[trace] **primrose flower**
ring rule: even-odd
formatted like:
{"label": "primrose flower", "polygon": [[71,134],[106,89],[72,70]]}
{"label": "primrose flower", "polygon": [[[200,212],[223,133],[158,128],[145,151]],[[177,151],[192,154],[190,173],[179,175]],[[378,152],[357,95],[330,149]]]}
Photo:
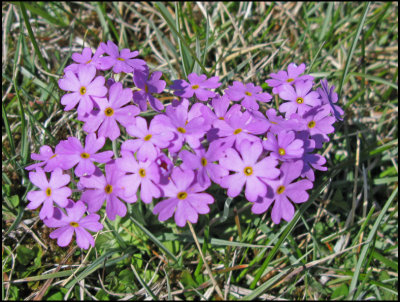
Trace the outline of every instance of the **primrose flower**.
{"label": "primrose flower", "polygon": [[109,219],[115,220],[116,215],[123,217],[125,216],[127,210],[125,204],[118,197],[129,203],[133,203],[137,200],[136,195],[128,198],[125,194],[125,188],[119,184],[123,175],[124,177],[124,172],[118,169],[114,161],[105,165],[105,177],[98,167],[93,175],[81,177],[79,184],[87,189],[82,193],[81,200],[87,204],[89,213],[97,212],[102,206],[105,200],[106,202],[106,212]]}
{"label": "primrose flower", "polygon": [[329,112],[326,110],[316,110],[312,109],[303,115],[303,119],[307,126],[307,129],[312,139],[314,139],[316,143],[316,148],[322,148],[323,142],[329,141],[328,133],[333,133],[335,129],[332,125],[333,125],[335,121],[335,117],[329,115]]}
{"label": "primrose flower", "polygon": [[196,94],[196,98],[201,101],[207,101],[208,99],[216,96],[216,94],[208,89],[212,89],[217,88],[222,84],[218,82],[220,77],[216,76],[207,79],[206,75],[202,74],[203,75],[197,75],[196,73],[192,73],[188,75],[189,83],[184,80],[174,80],[174,83],[169,88],[176,90],[173,94],[180,97],[189,98]]}
{"label": "primrose flower", "polygon": [[234,101],[238,101],[242,100],[241,105],[247,109],[258,110],[259,108],[257,101],[262,102],[267,102],[271,101],[272,97],[269,93],[262,93],[262,89],[260,86],[256,86],[252,83],[244,84],[238,81],[234,81],[232,86],[229,86],[226,91],[226,95],[228,96],[230,100]]}
{"label": "primrose flower", "polygon": [[143,71],[148,68],[146,62],[140,59],[132,59],[139,54],[139,51],[135,51],[131,52],[128,48],[122,49],[121,52],[116,44],[109,40],[106,45],[103,41],[99,46],[105,53],[110,55],[99,58],[99,64],[101,70],[107,70],[113,67],[112,71],[115,73],[119,73],[123,72],[126,73],[130,73],[136,70],[141,70]]}
{"label": "primrose flower", "polygon": [[207,204],[211,204],[214,202],[214,198],[210,194],[202,192],[207,188],[193,182],[195,178],[195,173],[191,170],[183,170],[178,167],[173,169],[169,183],[163,186],[164,196],[171,197],[158,203],[157,203],[152,212],[159,215],[159,220],[164,221],[170,218],[175,212],[175,222],[179,227],[183,227],[186,225],[186,221],[190,221],[192,223],[196,223],[198,219],[198,214],[207,214],[210,210]]}
{"label": "primrose flower", "polygon": [[290,63],[286,72],[282,70],[277,73],[272,73],[268,75],[273,79],[269,79],[265,81],[269,86],[273,88],[272,92],[277,95],[284,86],[291,86],[295,85],[299,81],[306,81],[315,79],[309,75],[300,75],[305,72],[306,65],[303,63],[298,66],[294,63]]}
{"label": "primrose flower", "polygon": [[76,63],[74,63],[65,67],[64,72],[69,71],[73,71],[74,73],[78,73],[79,67],[83,65],[92,65],[96,67],[96,69],[100,69],[98,58],[105,52],[103,50],[100,46],[96,51],[92,58],[92,52],[91,48],[87,47],[83,49],[81,54],[79,53],[73,53],[71,57]]}
{"label": "primrose flower", "polygon": [[158,198],[162,195],[162,191],[160,189],[156,184],[158,184],[160,177],[157,165],[153,160],[139,161],[138,163],[131,153],[124,153],[122,157],[117,159],[116,160],[117,167],[124,172],[132,173],[133,174],[124,175],[119,181],[119,185],[125,188],[125,196],[132,196],[132,198],[136,198],[136,194],[140,185],[141,187],[140,194],[141,198],[144,203],[150,203],[153,197]]}
{"label": "primrose flower", "polygon": [[254,202],[251,211],[256,214],[261,214],[268,210],[271,204],[274,203],[271,214],[271,218],[275,224],[279,224],[282,218],[287,221],[289,221],[293,218],[295,210],[294,207],[290,201],[297,203],[302,203],[307,201],[309,196],[306,190],[313,188],[313,182],[304,179],[294,182],[301,174],[303,164],[302,161],[290,162],[284,162],[280,168],[281,176],[276,180],[271,180],[267,183],[272,187],[272,191],[269,191],[266,196]]}
{"label": "primrose flower", "polygon": [[56,168],[51,174],[50,181],[48,181],[45,173],[40,167],[34,172],[29,172],[29,178],[32,183],[40,189],[39,191],[29,191],[26,198],[31,202],[26,207],[31,210],[38,208],[42,203],[43,205],[38,216],[43,220],[44,218],[53,216],[54,208],[53,202],[55,202],[61,207],[67,206],[68,202],[67,198],[72,194],[71,189],[65,186],[70,182],[70,175],[64,174],[60,168]]}
{"label": "primrose flower", "polygon": [[57,239],[57,244],[61,247],[67,246],[71,241],[75,233],[77,245],[83,249],[88,249],[90,244],[90,246],[94,247],[94,240],[91,234],[87,230],[94,232],[97,232],[103,229],[103,225],[99,222],[100,216],[97,214],[91,214],[83,217],[86,211],[86,206],[81,200],[75,203],[69,198],[69,204],[65,209],[67,214],[58,208],[55,208],[53,217],[45,219],[44,222],[47,227],[54,228],[59,228],[51,233],[50,233],[49,237],[53,239]]}
{"label": "primrose flower", "polygon": [[288,131],[282,130],[284,131],[279,132],[276,137],[273,133],[269,132],[267,134],[267,139],[262,142],[263,146],[266,150],[271,151],[271,156],[278,159],[282,161],[287,161],[293,159],[298,159],[302,157],[304,152],[303,145],[303,141],[295,138],[295,131]]}
{"label": "primrose flower", "polygon": [[226,147],[221,146],[218,142],[213,142],[209,145],[208,150],[201,146],[200,148],[194,150],[195,154],[186,150],[182,150],[179,155],[180,158],[182,158],[183,162],[181,166],[188,169],[197,170],[197,179],[198,183],[202,186],[210,186],[210,178],[216,183],[220,182],[221,178],[229,174],[228,170],[219,165],[214,162],[219,160],[224,154]]}
{"label": "primrose flower", "polygon": [[238,147],[239,154],[235,149],[230,148],[225,151],[225,157],[220,158],[219,162],[222,167],[228,170],[236,172],[236,173],[223,177],[220,182],[221,187],[228,189],[227,194],[230,197],[237,197],[241,191],[244,185],[246,185],[245,194],[246,199],[250,201],[256,201],[258,197],[264,196],[267,192],[267,186],[265,182],[278,177],[280,173],[279,169],[276,168],[278,161],[271,157],[265,157],[261,160],[257,162],[263,150],[261,143],[257,141],[253,143],[245,140],[240,143]]}
{"label": "primrose flower", "polygon": [[152,73],[149,78],[149,73],[147,69],[144,71],[137,71],[135,70],[133,79],[136,86],[142,90],[133,92],[133,98],[134,102],[138,104],[141,111],[147,111],[147,102],[148,100],[150,105],[155,111],[160,111],[164,109],[164,105],[156,98],[151,93],[161,93],[164,89],[166,85],[166,81],[160,80],[162,74],[159,70]]}
{"label": "primrose flower", "polygon": [[130,151],[134,153],[137,151],[137,156],[138,160],[143,161],[148,160],[146,159],[152,160],[156,159],[156,158],[160,152],[160,149],[168,147],[170,145],[170,141],[174,138],[174,132],[166,130],[162,132],[159,130],[161,129],[155,130],[153,119],[150,123],[149,129],[147,129],[147,120],[141,117],[136,117],[136,123],[128,126],[126,129],[129,135],[133,137],[137,137],[137,139],[127,140],[123,142],[121,146],[121,150],[126,151]]}
{"label": "primrose flower", "polygon": [[50,172],[57,168],[61,168],[60,162],[60,158],[57,154],[52,151],[51,147],[45,145],[39,148],[39,154],[33,153],[31,153],[31,159],[34,160],[39,160],[43,162],[35,163],[24,168],[29,171],[35,169],[39,167],[43,167],[44,172]]}
{"label": "primrose flower", "polygon": [[63,110],[68,111],[75,107],[79,103],[77,111],[79,116],[83,116],[88,113],[90,113],[93,108],[93,97],[104,97],[107,93],[107,89],[105,86],[105,79],[102,75],[95,78],[96,74],[96,68],[92,65],[83,65],[79,67],[77,75],[72,71],[66,71],[63,78],[59,79],[58,84],[62,90],[73,92],[62,96],[61,100],[61,104],[66,106]]}
{"label": "primrose flower", "polygon": [[98,136],[108,137],[110,140],[114,140],[120,136],[120,130],[118,126],[117,121],[121,124],[126,127],[130,124],[135,123],[135,116],[139,114],[140,112],[139,108],[133,105],[129,105],[122,107],[123,106],[131,101],[132,97],[132,91],[128,88],[123,89],[121,82],[116,82],[110,87],[109,94],[109,99],[101,98],[96,99],[99,107],[99,111],[94,111],[88,116],[84,118],[85,122],[83,129],[89,133],[94,132],[98,129]]}
{"label": "primrose flower", "polygon": [[290,101],[283,103],[279,106],[279,110],[286,113],[286,118],[289,118],[293,113],[297,113],[301,116],[306,112],[312,108],[317,106],[321,104],[321,100],[319,99],[319,95],[316,91],[311,91],[313,83],[312,81],[298,81],[295,86],[295,89],[291,86],[283,86],[278,94],[282,99]]}
{"label": "primrose flower", "polygon": [[65,170],[69,169],[73,167],[77,164],[74,170],[75,175],[79,177],[85,175],[89,175],[93,174],[95,170],[95,166],[92,162],[105,163],[111,160],[113,155],[113,151],[107,151],[96,153],[99,150],[104,146],[105,140],[104,136],[97,139],[95,133],[91,133],[86,136],[84,148],[81,143],[78,139],[74,137],[70,137],[66,140],[60,142],[59,145],[58,151],[61,156],[60,162],[62,166]]}
{"label": "primrose flower", "polygon": [[321,87],[316,89],[321,98],[322,104],[322,106],[325,108],[334,116],[336,120],[338,120],[342,121],[343,119],[342,114],[343,116],[344,112],[343,109],[339,106],[335,104],[338,100],[338,95],[334,92],[335,86],[329,87],[326,79],[324,79],[320,81],[321,85]]}

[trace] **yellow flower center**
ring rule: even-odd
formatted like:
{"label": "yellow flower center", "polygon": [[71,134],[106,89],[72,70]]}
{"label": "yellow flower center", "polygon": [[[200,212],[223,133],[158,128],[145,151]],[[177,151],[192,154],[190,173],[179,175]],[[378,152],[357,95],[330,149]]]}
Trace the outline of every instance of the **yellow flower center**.
{"label": "yellow flower center", "polygon": [[186,133],[186,130],[184,128],[180,127],[177,128],[178,132],[182,133]]}
{"label": "yellow flower center", "polygon": [[285,187],[284,186],[280,186],[278,187],[276,192],[279,194],[281,194],[285,191]]}
{"label": "yellow flower center", "polygon": [[252,96],[252,93],[247,91],[244,93],[248,96]]}
{"label": "yellow flower center", "polygon": [[145,141],[149,141],[151,138],[152,136],[153,135],[149,134],[145,136],[144,139]]}
{"label": "yellow flower center", "polygon": [[140,170],[139,168],[139,174],[141,177],[145,177],[146,176],[146,172],[145,169],[141,168]]}
{"label": "yellow flower center", "polygon": [[278,152],[280,156],[281,155],[282,156],[286,154],[285,150],[283,148],[279,148]]}
{"label": "yellow flower center", "polygon": [[51,188],[47,188],[45,192],[47,197],[50,197],[52,192]]}
{"label": "yellow flower center", "polygon": [[243,169],[245,175],[248,176],[252,175],[253,174],[253,170],[252,167],[245,167],[244,170]]}
{"label": "yellow flower center", "polygon": [[199,88],[199,85],[196,84],[192,86],[192,90],[193,89],[195,90]]}
{"label": "yellow flower center", "polygon": [[187,195],[187,193],[183,191],[181,193],[180,191],[177,195],[177,198],[181,200],[182,200],[186,199]]}
{"label": "yellow flower center", "polygon": [[220,117],[217,119],[224,120],[224,117]]}
{"label": "yellow flower center", "polygon": [[106,185],[105,189],[104,189],[107,194],[111,194],[113,190],[113,187],[110,185]]}
{"label": "yellow flower center", "polygon": [[144,88],[146,93],[148,93],[148,88],[147,84],[145,84],[145,88]]}
{"label": "yellow flower center", "polygon": [[106,116],[112,116],[114,114],[114,110],[110,107],[109,107],[104,110],[106,111],[104,111]]}
{"label": "yellow flower center", "polygon": [[52,159],[56,157],[57,155],[58,154],[55,154],[49,158]]}
{"label": "yellow flower center", "polygon": [[206,166],[207,164],[207,159],[203,157],[202,156],[201,161],[202,166]]}
{"label": "yellow flower center", "polygon": [[89,60],[85,63],[88,64],[92,62],[92,60]]}
{"label": "yellow flower center", "polygon": [[299,104],[303,104],[304,103],[304,99],[300,97],[299,96],[296,100],[297,103]]}
{"label": "yellow flower center", "polygon": [[312,121],[308,123],[308,127],[310,128],[314,128],[316,124],[315,121]]}
{"label": "yellow flower center", "polygon": [[82,153],[81,154],[81,158],[82,158],[86,159],[90,157],[90,155],[88,153],[84,152]]}
{"label": "yellow flower center", "polygon": [[234,133],[235,135],[240,133],[241,131],[242,133],[242,129],[240,128],[239,128],[235,130]]}
{"label": "yellow flower center", "polygon": [[294,79],[292,78],[290,78],[285,81],[289,83],[294,81]]}
{"label": "yellow flower center", "polygon": [[119,57],[119,58],[116,59],[120,61],[125,61],[125,59]]}
{"label": "yellow flower center", "polygon": [[80,93],[81,95],[85,95],[86,91],[86,88],[82,86],[80,89]]}
{"label": "yellow flower center", "polygon": [[75,227],[73,228],[79,227],[79,224],[76,222],[70,222],[70,224],[69,222],[70,226]]}

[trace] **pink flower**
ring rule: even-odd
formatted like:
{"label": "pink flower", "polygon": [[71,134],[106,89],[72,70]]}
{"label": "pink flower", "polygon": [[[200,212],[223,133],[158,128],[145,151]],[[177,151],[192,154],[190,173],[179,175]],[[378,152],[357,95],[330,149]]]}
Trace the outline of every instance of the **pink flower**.
{"label": "pink flower", "polygon": [[132,91],[128,88],[123,89],[121,82],[117,82],[110,87],[109,95],[109,99],[103,98],[96,98],[99,107],[99,111],[93,111],[91,115],[84,117],[85,123],[82,129],[90,133],[95,132],[98,128],[98,136],[108,137],[110,140],[114,140],[120,136],[120,130],[118,126],[117,121],[126,127],[130,124],[135,123],[135,116],[140,113],[139,108],[133,105],[123,106],[132,100]]}
{"label": "pink flower", "polygon": [[37,169],[39,167],[45,166],[43,168],[45,172],[50,172],[57,168],[61,168],[60,159],[60,158],[57,154],[52,151],[51,147],[45,145],[40,148],[39,153],[40,154],[32,153],[30,157],[34,160],[40,160],[43,162],[36,163],[28,166],[24,169],[29,170]]}
{"label": "pink flower", "polygon": [[55,202],[61,207],[65,207],[68,203],[67,199],[72,193],[71,189],[65,186],[70,182],[70,176],[63,173],[61,169],[57,168],[52,172],[50,177],[50,181],[48,181],[45,172],[39,167],[36,172],[29,172],[29,178],[32,183],[40,189],[40,191],[31,191],[27,193],[27,198],[30,202],[26,207],[31,210],[38,208],[42,204],[44,205],[40,211],[39,216],[42,220],[47,217],[52,218],[54,210],[53,202]]}
{"label": "pink flower", "polygon": [[201,101],[206,101],[210,98],[216,95],[214,92],[207,90],[210,89],[217,88],[222,84],[218,82],[220,77],[216,76],[207,79],[206,75],[202,74],[203,75],[197,75],[196,73],[192,73],[188,75],[189,83],[184,80],[175,80],[173,84],[169,87],[172,89],[177,90],[173,93],[177,96],[185,98],[190,98],[195,94],[197,99]]}
{"label": "pink flower", "polygon": [[101,47],[98,47],[95,53],[92,58],[92,52],[91,48],[87,47],[83,49],[81,54],[79,53],[73,53],[71,57],[76,63],[74,63],[65,67],[64,72],[69,71],[73,71],[74,73],[78,73],[80,66],[85,65],[92,65],[96,67],[96,69],[100,69],[99,62],[99,58],[104,52]]}
{"label": "pink flower", "polygon": [[166,82],[160,79],[162,75],[161,71],[156,71],[151,74],[149,79],[149,73],[147,69],[144,71],[134,71],[134,82],[137,87],[142,89],[133,93],[133,99],[136,104],[138,104],[141,111],[147,111],[147,102],[148,100],[150,105],[155,111],[160,111],[164,109],[164,105],[155,97],[151,94],[156,93],[161,93],[164,89],[166,85]]}
{"label": "pink flower", "polygon": [[183,227],[186,225],[186,221],[190,221],[192,223],[196,223],[198,219],[198,214],[207,214],[210,210],[207,204],[211,204],[214,202],[214,198],[209,194],[203,192],[206,188],[201,186],[196,183],[192,184],[196,174],[191,170],[183,170],[177,167],[173,169],[170,182],[167,185],[163,186],[164,196],[171,197],[160,202],[154,207],[153,212],[155,214],[159,214],[159,220],[164,221],[170,218],[175,212],[175,222],[179,227]]}
{"label": "pink flower", "polygon": [[241,105],[247,109],[258,110],[259,108],[257,101],[262,102],[267,102],[271,101],[272,97],[269,93],[262,93],[262,89],[260,86],[256,86],[252,83],[244,84],[238,81],[234,81],[232,86],[229,86],[226,90],[226,94],[230,100],[235,101],[241,101]]}
{"label": "pink flower", "polygon": [[73,235],[75,234],[77,245],[81,248],[88,249],[90,244],[94,248],[94,240],[91,234],[87,230],[94,232],[97,232],[103,229],[103,225],[99,222],[100,216],[96,214],[91,214],[83,217],[86,211],[86,207],[82,201],[79,201],[75,203],[69,198],[69,204],[65,209],[67,213],[66,215],[62,210],[55,208],[53,217],[45,219],[44,222],[47,227],[59,228],[51,233],[50,233],[49,237],[53,239],[57,239],[57,244],[61,247],[67,246],[71,241]]}
{"label": "pink flower", "polygon": [[278,177],[280,172],[276,167],[278,163],[277,160],[270,157],[266,157],[257,162],[263,150],[261,143],[257,141],[252,143],[244,139],[238,147],[239,153],[235,149],[230,148],[225,151],[225,157],[220,158],[219,162],[222,167],[228,170],[236,172],[236,173],[223,177],[220,182],[221,187],[228,189],[227,194],[230,197],[235,197],[239,195],[244,185],[246,185],[245,194],[247,200],[255,202],[258,197],[266,196],[267,188],[265,182]]}
{"label": "pink flower", "polygon": [[79,67],[77,75],[71,71],[66,71],[65,76],[58,81],[59,87],[63,90],[73,92],[64,95],[61,99],[61,104],[66,106],[63,110],[68,111],[75,107],[78,102],[78,116],[83,116],[87,113],[90,113],[93,108],[93,97],[102,97],[106,95],[107,89],[105,86],[105,79],[102,75],[95,78],[96,74],[96,68],[92,65],[84,65]]}

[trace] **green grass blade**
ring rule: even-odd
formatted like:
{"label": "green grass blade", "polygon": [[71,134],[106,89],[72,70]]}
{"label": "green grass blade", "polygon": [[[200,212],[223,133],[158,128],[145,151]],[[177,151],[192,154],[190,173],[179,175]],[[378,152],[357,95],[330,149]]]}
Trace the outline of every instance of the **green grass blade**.
{"label": "green grass blade", "polygon": [[374,224],[367,238],[367,242],[370,242],[364,246],[361,251],[359,258],[357,262],[352,280],[349,289],[349,294],[345,300],[352,300],[354,296],[361,269],[365,260],[374,238],[375,237],[381,222],[388,209],[392,202],[395,198],[398,192],[398,188],[397,186],[385,204]]}
{"label": "green grass blade", "polygon": [[[59,19],[55,18],[48,13],[48,12],[44,10],[35,3],[33,2],[24,2],[23,4],[28,10],[37,15],[41,17],[51,23],[58,26],[64,27],[68,26],[68,25],[64,23],[62,19]],[[16,3],[16,4],[21,5],[20,3]]]}
{"label": "green grass blade", "polygon": [[341,95],[344,82],[349,70],[351,61],[353,56],[361,33],[368,13],[369,8],[371,3],[369,2],[368,2],[364,4],[364,9],[362,13],[362,16],[360,20],[351,46],[350,51],[348,55],[342,75],[341,80],[338,91],[338,96],[340,100],[341,96]]}

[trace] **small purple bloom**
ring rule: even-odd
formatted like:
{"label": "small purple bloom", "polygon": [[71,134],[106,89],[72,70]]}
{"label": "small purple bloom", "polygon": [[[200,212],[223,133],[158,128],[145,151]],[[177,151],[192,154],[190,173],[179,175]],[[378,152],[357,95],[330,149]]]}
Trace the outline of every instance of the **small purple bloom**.
{"label": "small purple bloom", "polygon": [[246,185],[245,196],[249,201],[256,201],[258,197],[264,196],[267,192],[267,187],[265,182],[275,178],[279,176],[280,171],[276,168],[278,161],[271,157],[265,157],[261,160],[257,162],[263,150],[261,143],[257,142],[252,143],[244,139],[239,145],[238,148],[239,154],[235,149],[230,148],[225,151],[225,157],[220,158],[219,162],[222,167],[228,170],[236,172],[234,174],[223,177],[220,183],[221,186],[228,189],[227,195],[231,197],[235,197],[239,195],[244,185]]}
{"label": "small purple bloom", "polygon": [[302,170],[303,161],[295,161],[297,162],[283,163],[280,169],[282,173],[279,179],[275,180],[271,180],[267,183],[272,187],[272,191],[269,191],[266,196],[253,203],[252,212],[256,214],[261,214],[268,210],[273,201],[274,203],[271,214],[272,219],[275,224],[279,224],[282,218],[287,221],[289,221],[293,218],[295,210],[294,207],[290,201],[297,203],[302,203],[308,200],[309,196],[306,190],[313,188],[313,182],[304,179],[294,182],[300,175]]}
{"label": "small purple bloom", "polygon": [[155,159],[155,163],[157,164],[160,177],[159,185],[160,184],[164,184],[168,183],[169,180],[168,180],[172,172],[174,165],[170,158],[162,152],[160,152],[160,155]]}
{"label": "small purple bloom", "polygon": [[303,115],[303,119],[306,125],[310,135],[312,139],[314,139],[316,143],[316,148],[322,148],[323,142],[329,141],[329,138],[327,134],[333,133],[335,129],[332,125],[335,123],[335,117],[329,115],[329,112],[326,110],[317,110],[319,111],[313,109],[309,111]]}
{"label": "small purple bloom", "polygon": [[195,177],[195,173],[191,170],[183,170],[177,166],[172,172],[170,181],[167,185],[163,186],[164,195],[169,198],[160,202],[154,207],[153,212],[155,214],[159,214],[159,220],[164,221],[170,218],[175,212],[175,222],[179,227],[183,227],[186,225],[186,221],[190,221],[192,223],[196,223],[198,219],[198,214],[205,214],[210,212],[208,205],[214,203],[214,198],[209,194],[203,192],[206,188],[201,186],[193,181]]}
{"label": "small purple bloom", "polygon": [[121,82],[117,82],[112,85],[109,91],[109,99],[103,98],[97,98],[96,100],[99,107],[99,111],[92,111],[90,115],[84,118],[85,123],[82,129],[89,133],[94,132],[98,129],[98,137],[107,137],[111,140],[114,140],[120,136],[120,130],[117,121],[125,127],[131,124],[135,123],[135,116],[139,114],[140,112],[139,108],[133,105],[123,106],[132,100],[132,91],[128,88],[123,89]]}
{"label": "small purple bloom", "polygon": [[90,112],[93,108],[93,97],[104,97],[107,93],[107,89],[105,86],[105,79],[102,75],[95,78],[96,74],[96,68],[92,65],[83,65],[78,68],[77,76],[73,71],[66,71],[63,78],[59,79],[58,84],[62,90],[73,92],[62,96],[61,100],[61,104],[66,106],[63,110],[68,111],[75,107],[77,103],[79,103],[77,111],[79,116],[82,116]]}
{"label": "small purple bloom", "polygon": [[123,217],[125,216],[127,210],[125,204],[118,197],[129,203],[133,203],[137,201],[136,195],[130,197],[126,196],[124,187],[120,185],[120,179],[124,176],[124,172],[118,169],[114,161],[111,163],[105,165],[105,177],[101,171],[97,168],[94,174],[80,178],[80,185],[88,189],[83,192],[81,198],[88,206],[89,213],[97,212],[102,206],[105,200],[106,202],[106,211],[107,215],[110,220],[115,220],[116,215]]}
{"label": "small purple bloom", "polygon": [[96,69],[100,69],[99,62],[99,58],[104,52],[102,48],[98,47],[95,53],[92,58],[92,52],[91,48],[87,47],[83,49],[81,54],[79,53],[73,53],[71,57],[76,63],[67,66],[64,70],[64,72],[68,71],[72,71],[77,74],[80,67],[80,66],[85,65],[92,65],[96,67]]}
{"label": "small purple bloom", "polygon": [[123,142],[121,146],[121,150],[126,151],[137,152],[136,156],[140,161],[144,161],[148,159],[153,161],[157,157],[160,152],[160,149],[165,148],[169,146],[170,142],[174,137],[174,133],[170,131],[166,130],[162,132],[159,130],[161,129],[155,130],[153,119],[150,123],[149,129],[147,129],[147,123],[145,119],[141,117],[136,117],[136,123],[128,126],[126,129],[129,135],[133,137],[137,137],[137,139],[127,140]]}
{"label": "small purple bloom", "polygon": [[319,99],[319,95],[316,91],[311,91],[313,85],[313,81],[298,81],[294,87],[290,86],[285,86],[280,90],[279,95],[282,99],[289,101],[289,102],[282,103],[279,107],[279,110],[286,113],[286,118],[289,118],[293,113],[297,113],[301,116],[306,112],[312,108],[317,106],[321,104],[321,100]]}
{"label": "small purple bloom", "polygon": [[74,234],[75,233],[77,245],[83,249],[88,249],[90,244],[93,248],[95,243],[93,237],[87,230],[94,232],[97,232],[103,229],[103,225],[99,222],[100,216],[96,214],[91,214],[83,217],[86,211],[86,206],[81,200],[75,203],[69,198],[69,204],[65,209],[67,213],[66,215],[62,210],[55,208],[53,217],[44,220],[45,226],[53,228],[59,228],[51,233],[50,233],[49,237],[53,239],[57,239],[57,244],[61,247],[67,246],[71,241]]}
{"label": "small purple bloom", "polygon": [[196,73],[192,73],[188,75],[189,83],[184,80],[174,80],[174,83],[169,87],[175,90],[174,95],[181,97],[188,98],[192,97],[195,93],[197,99],[201,101],[206,101],[210,98],[215,97],[216,94],[208,89],[212,89],[217,88],[222,84],[218,82],[220,77],[216,76],[207,79],[205,74],[197,75]]}
{"label": "small purple bloom", "polygon": [[54,210],[53,201],[57,203],[61,207],[65,207],[68,203],[67,199],[72,193],[71,189],[65,186],[70,182],[70,175],[64,174],[60,168],[56,168],[51,174],[50,181],[48,181],[45,173],[41,168],[37,168],[36,172],[29,172],[29,178],[32,183],[40,189],[40,191],[31,191],[27,193],[27,198],[30,202],[26,207],[31,210],[38,208],[42,204],[44,205],[40,211],[39,216],[42,220],[47,217],[52,218]]}
{"label": "small purple bloom", "polygon": [[32,160],[39,160],[43,162],[36,163],[28,166],[25,169],[29,171],[44,166],[43,170],[46,172],[50,172],[57,168],[61,168],[60,159],[60,158],[57,154],[52,151],[51,147],[45,145],[40,148],[39,153],[40,154],[32,153],[31,156]]}
{"label": "small purple bloom", "polygon": [[148,68],[146,62],[140,59],[132,59],[139,54],[139,51],[134,51],[132,53],[129,49],[125,48],[120,51],[116,44],[109,40],[106,45],[103,41],[99,47],[103,49],[104,53],[110,55],[99,58],[100,70],[107,70],[113,67],[112,71],[115,73],[119,73],[123,72],[126,73],[130,73],[136,70],[141,70],[143,71]]}
{"label": "small purple bloom", "polygon": [[166,85],[166,81],[160,80],[162,74],[159,70],[152,73],[149,78],[149,73],[147,69],[144,71],[134,71],[134,82],[137,87],[142,89],[133,93],[133,99],[136,104],[138,104],[141,111],[147,111],[147,102],[148,100],[150,105],[155,111],[160,111],[164,109],[163,104],[156,98],[151,93],[162,93]]}
{"label": "small purple bloom", "polygon": [[278,74],[272,73],[268,75],[273,79],[269,79],[265,81],[269,86],[273,87],[272,93],[278,94],[283,86],[291,86],[295,84],[300,80],[301,81],[313,80],[314,78],[309,75],[305,75],[299,76],[305,71],[306,65],[303,63],[298,66],[294,63],[289,63],[287,72],[282,70],[277,73]]}
{"label": "small purple bloom", "polygon": [[94,173],[95,169],[93,162],[106,163],[111,160],[113,153],[112,151],[107,151],[96,153],[99,150],[104,146],[105,140],[104,136],[97,139],[95,133],[91,133],[86,136],[85,147],[82,147],[81,143],[78,139],[74,137],[70,137],[66,140],[59,143],[58,151],[61,159],[60,162],[62,166],[65,170],[73,167],[78,164],[74,170],[75,175],[79,177],[86,175],[90,175]]}
{"label": "small purple bloom", "polygon": [[304,152],[303,145],[303,141],[295,138],[295,131],[287,131],[283,130],[277,134],[277,138],[273,133],[269,132],[267,134],[267,140],[264,140],[262,143],[265,150],[271,151],[271,156],[278,159],[282,161],[287,161],[293,159],[298,159],[302,157]]}
{"label": "small purple bloom", "polygon": [[229,86],[226,91],[226,95],[228,96],[230,100],[234,101],[238,101],[242,100],[241,103],[242,106],[247,109],[258,110],[259,108],[257,101],[262,102],[267,102],[271,101],[272,97],[269,93],[262,93],[262,88],[259,86],[255,86],[252,82],[245,85],[242,82],[234,81],[232,86]]}
{"label": "small purple bloom", "polygon": [[192,153],[187,150],[182,150],[179,155],[183,162],[181,166],[184,169],[198,170],[197,179],[198,183],[202,186],[210,186],[210,178],[216,183],[220,182],[221,178],[229,174],[228,170],[220,165],[213,162],[220,160],[219,159],[225,154],[223,153],[226,148],[224,148],[217,142],[212,142],[208,148],[208,150],[206,150],[202,147],[194,150],[195,154]]}
{"label": "small purple bloom", "polygon": [[322,104],[322,106],[325,108],[334,116],[336,120],[338,120],[342,121],[343,119],[342,114],[343,116],[344,112],[343,109],[339,106],[335,104],[338,100],[338,95],[334,92],[335,86],[329,87],[326,79],[320,81],[321,85],[321,87],[316,89],[321,98]]}
{"label": "small purple bloom", "polygon": [[116,159],[116,163],[118,168],[123,172],[132,173],[124,176],[119,180],[119,185],[125,188],[125,196],[134,196],[136,199],[136,194],[140,185],[140,193],[141,198],[144,203],[151,203],[153,197],[158,198],[162,195],[162,191],[160,189],[156,184],[158,184],[160,177],[157,165],[153,160],[141,161],[137,162],[133,155],[129,153],[124,153],[123,157]]}

